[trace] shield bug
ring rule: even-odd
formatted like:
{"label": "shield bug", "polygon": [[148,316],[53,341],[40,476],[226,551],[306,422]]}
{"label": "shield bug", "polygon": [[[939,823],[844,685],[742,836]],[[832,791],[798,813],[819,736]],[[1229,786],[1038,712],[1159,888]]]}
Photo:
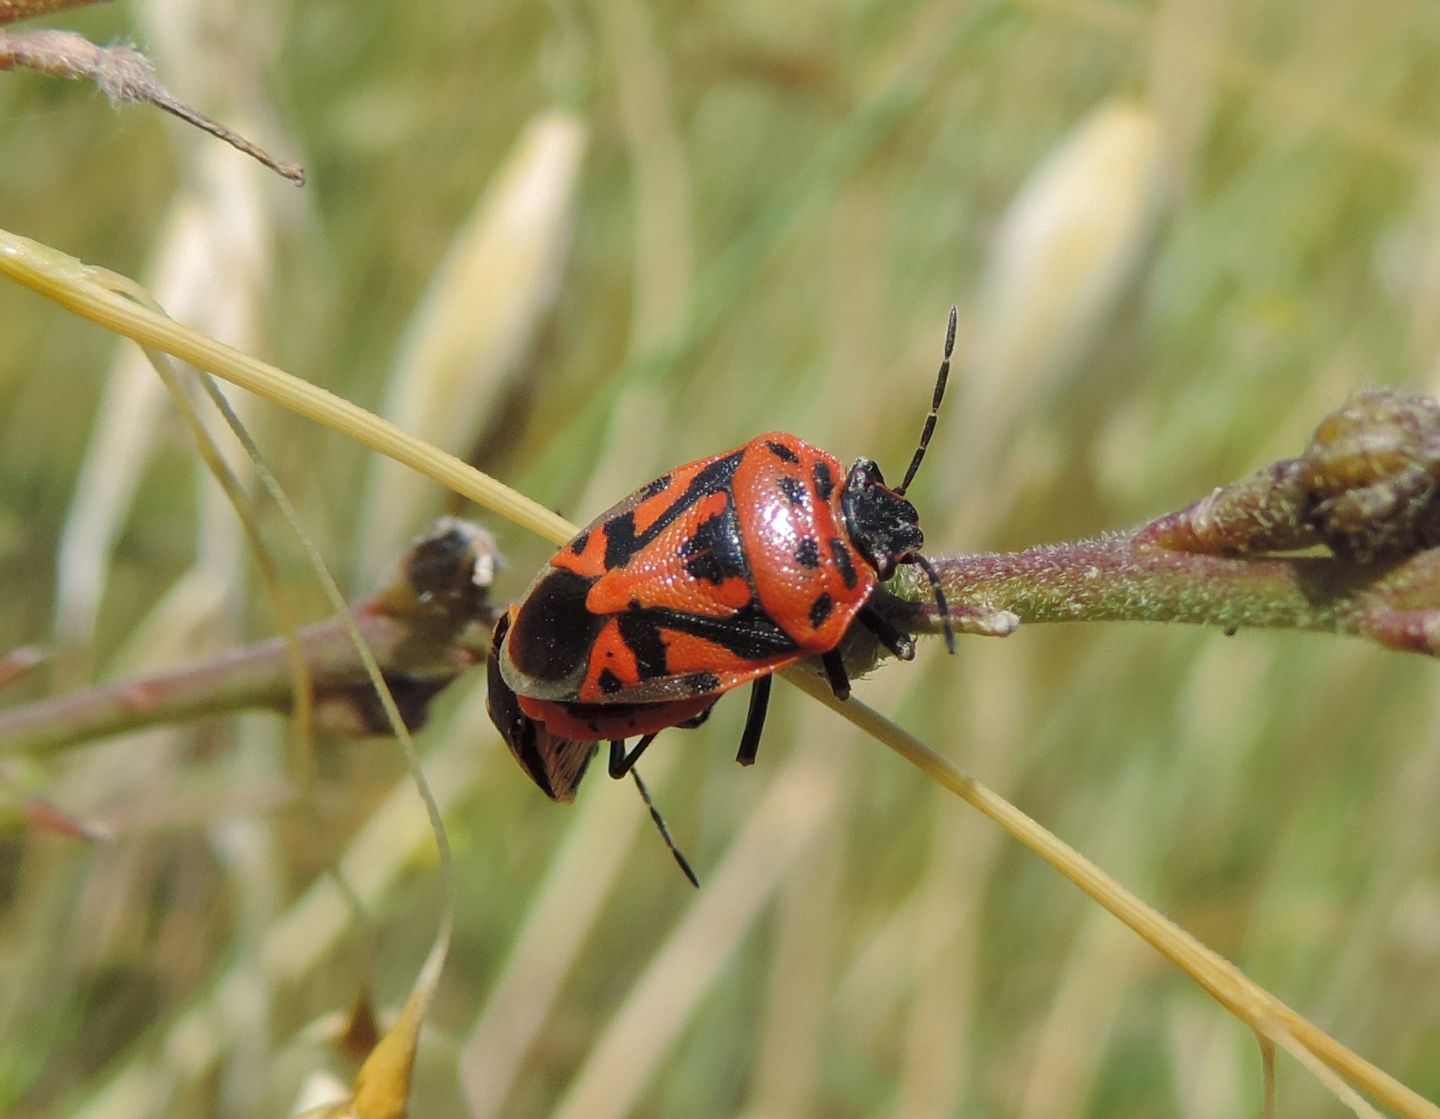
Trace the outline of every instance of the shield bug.
{"label": "shield bug", "polygon": [[850,685],[838,647],[852,624],[863,625],[898,658],[912,659],[915,644],[872,605],[872,594],[903,565],[917,565],[929,578],[952,652],[954,641],[943,590],[924,555],[918,512],[905,495],[925,455],[944,392],[955,340],[956,312],[952,309],[931,408],[902,484],[889,488],[875,461],[861,457],[846,471],[835,457],[789,433],[766,433],[731,451],[676,467],[601,514],[556,553],[495,629],[489,672],[489,713],[516,758],[544,792],[555,800],[570,801],[599,742],[609,742],[609,773],[624,776],[663,728],[698,726],[721,694],[751,683],[750,707],[736,760],[751,765],[760,743],[773,672],[806,657],[819,657],[836,696],[847,698]]}

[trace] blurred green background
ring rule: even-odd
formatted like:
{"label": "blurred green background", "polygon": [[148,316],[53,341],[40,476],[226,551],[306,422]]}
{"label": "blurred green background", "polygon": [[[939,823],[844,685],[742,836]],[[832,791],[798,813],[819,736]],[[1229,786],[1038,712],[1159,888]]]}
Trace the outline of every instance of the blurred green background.
{"label": "blurred green background", "polygon": [[[1318,419],[1362,386],[1436,387],[1440,312],[1440,8],[1423,0],[1019,0],[987,2],[353,4],[135,0],[48,22],[142,45],[172,91],[310,170],[302,192],[150,108],[111,109],[92,88],[21,73],[0,75],[0,225],[143,281],[177,318],[386,414],[581,522],[664,469],[777,428],[899,471],[914,446],[952,302],[961,308],[958,373],[915,498],[934,554],[1025,546],[1132,525],[1301,447]],[[703,730],[665,735],[644,769],[705,888],[681,880],[629,788],[593,775],[573,808],[550,805],[514,765],[485,718],[481,673],[447,692],[421,740],[445,803],[460,885],[456,943],[422,1049],[412,1113],[427,1116],[1258,1116],[1261,1061],[1251,1034],[1045,866],[831,714],[780,688],[757,767],[732,764],[744,702],[726,701]],[[1306,635],[1092,624],[1032,628],[891,666],[857,691],[1095,859],[1300,1011],[1424,1095],[1440,1096],[1440,796],[1434,665],[1364,643]],[[0,1111],[7,1115],[286,1115],[320,1071],[351,1077],[324,1021],[368,987],[383,1010],[399,1005],[434,930],[438,897],[432,846],[397,750],[383,742],[323,742],[311,817],[290,806],[281,721],[249,715],[131,736],[37,763],[0,761],[5,797],[40,796],[116,836],[97,845],[10,825],[0,840]],[[183,663],[274,633],[239,534],[144,365],[113,337],[7,285],[0,309],[0,636],[54,649],[54,664],[8,693],[13,702]],[[361,594],[429,517],[460,506],[340,438],[254,402],[237,401],[343,586]],[[518,596],[549,547],[489,517],[507,560],[496,595]],[[1307,1072],[1280,1058],[1281,1114],[1343,1114]],[[272,546],[312,619],[325,610],[293,539],[267,511]],[[339,860],[367,907],[357,923],[323,874]]]}

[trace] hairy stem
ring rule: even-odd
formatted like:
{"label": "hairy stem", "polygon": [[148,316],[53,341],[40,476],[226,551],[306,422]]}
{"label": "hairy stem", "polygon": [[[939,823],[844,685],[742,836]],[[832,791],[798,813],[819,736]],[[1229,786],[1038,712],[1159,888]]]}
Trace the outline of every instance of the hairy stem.
{"label": "hairy stem", "polygon": [[[397,579],[353,612],[354,621],[385,676],[408,727],[420,725],[431,698],[486,652],[493,615],[486,601],[494,567],[492,544],[486,533],[463,522],[443,517],[404,555]],[[295,699],[285,640],[276,638],[166,673],[83,689],[56,698],[0,712],[0,754],[34,756],[119,733],[220,713],[255,708],[289,712]],[[334,618],[299,631],[298,642],[316,689],[318,722],[334,732],[355,735],[390,733],[344,618]]]}
{"label": "hairy stem", "polygon": [[[1391,564],[1360,566],[1329,556],[1229,556],[1176,551],[1150,543],[1144,529],[1071,543],[1038,546],[1017,552],[939,557],[932,560],[954,612],[1011,613],[1022,622],[1160,621],[1219,626],[1231,632],[1240,628],[1281,628],[1367,636],[1398,649],[1435,653],[1430,616],[1440,608],[1440,550],[1426,550]],[[942,622],[926,587],[915,582],[900,591],[911,603],[896,618],[918,630],[939,634]]]}

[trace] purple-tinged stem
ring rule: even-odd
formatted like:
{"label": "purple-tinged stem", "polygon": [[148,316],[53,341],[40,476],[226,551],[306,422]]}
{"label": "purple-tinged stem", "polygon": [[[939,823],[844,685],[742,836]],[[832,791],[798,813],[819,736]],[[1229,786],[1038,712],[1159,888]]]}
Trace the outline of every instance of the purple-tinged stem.
{"label": "purple-tinged stem", "polygon": [[[1283,628],[1368,636],[1394,647],[1434,654],[1440,649],[1440,549],[1430,549],[1385,565],[1359,565],[1330,556],[1231,556],[1172,550],[1147,542],[1144,529],[1072,543],[1040,546],[1017,552],[940,557],[932,560],[954,609],[1014,613],[1022,622],[1107,621],[1157,621],[1212,625],[1232,631],[1239,628]],[[939,632],[938,610],[922,599],[903,612],[907,621],[913,614],[926,631]]]}

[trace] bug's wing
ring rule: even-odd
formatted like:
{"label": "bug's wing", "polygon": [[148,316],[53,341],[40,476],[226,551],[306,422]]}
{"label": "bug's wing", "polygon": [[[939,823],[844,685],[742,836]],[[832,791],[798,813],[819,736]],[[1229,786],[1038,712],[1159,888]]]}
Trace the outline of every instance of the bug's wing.
{"label": "bug's wing", "polygon": [[799,646],[751,603],[722,617],[659,607],[636,610],[607,617],[594,642],[584,684],[574,693],[556,698],[563,702],[620,703],[654,703],[717,695],[813,654],[814,650]]}
{"label": "bug's wing", "polygon": [[[745,578],[723,578],[723,594],[716,595],[685,570],[687,545],[707,520],[732,525],[728,487],[742,452],[734,451],[679,467],[629,496],[592,522],[558,552],[538,574],[521,601],[512,609],[510,639],[499,648],[502,672],[512,689],[528,697],[562,702],[595,701],[592,662],[592,647],[611,615],[657,604],[647,600],[657,593],[668,600],[658,604],[722,616],[752,596]],[[639,677],[615,664],[610,673],[626,684],[638,683]],[[671,601],[678,590],[684,602]]]}
{"label": "bug's wing", "polygon": [[502,616],[496,628],[488,664],[487,711],[512,754],[540,789],[553,800],[566,803],[572,801],[589,762],[598,747],[594,741],[577,741],[552,735],[543,725],[528,717],[520,708],[516,694],[506,683],[499,669],[499,654],[509,622],[508,616]]}
{"label": "bug's wing", "polygon": [[835,495],[840,473],[838,461],[788,435],[761,435],[739,451],[678,470],[662,495],[670,504],[641,506],[604,524],[606,559],[583,586],[584,606],[584,657],[571,657],[565,695],[532,692],[527,680],[521,694],[590,704],[659,702],[722,692],[808,656],[822,654],[836,647],[876,584],[873,570],[860,561],[848,539]]}
{"label": "bug's wing", "polygon": [[643,486],[593,519],[558,552],[550,564],[589,578],[598,578],[618,567],[627,566],[636,555],[649,549],[661,533],[692,510],[696,503],[728,493],[732,478],[744,452],[744,447],[683,465]]}
{"label": "bug's wing", "polygon": [[500,651],[498,670],[512,689],[528,698],[563,703],[656,703],[717,694],[807,656],[825,651],[827,645],[799,641],[784,630],[759,604],[747,579],[727,571],[715,581],[691,578],[682,563],[684,556],[679,545],[640,557],[641,563],[591,580],[562,569],[551,569],[514,612],[514,629]]}
{"label": "bug's wing", "polygon": [[[854,593],[819,585],[816,574],[842,577],[822,564],[821,546],[840,547],[832,513],[807,481],[792,437],[775,434],[726,453],[676,468],[603,513],[550,560],[513,613],[513,632],[500,657],[500,670],[511,688],[526,698],[564,704],[663,703],[719,694],[800,659],[832,649],[870,588],[852,579]],[[738,506],[736,484],[753,475]],[[787,474],[763,454],[783,455]],[[761,567],[763,591],[752,563]]]}

